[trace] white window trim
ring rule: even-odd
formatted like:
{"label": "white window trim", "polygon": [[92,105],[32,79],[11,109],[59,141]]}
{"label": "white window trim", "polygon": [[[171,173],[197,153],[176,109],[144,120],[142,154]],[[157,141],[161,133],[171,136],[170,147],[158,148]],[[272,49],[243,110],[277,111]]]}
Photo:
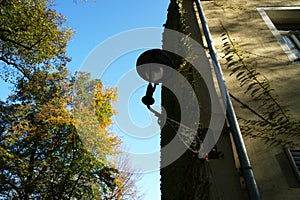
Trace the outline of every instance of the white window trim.
{"label": "white window trim", "polygon": [[300,11],[300,7],[260,7],[256,9],[258,11],[268,27],[271,31],[275,37],[278,41],[284,51],[287,55],[289,59],[290,60],[294,62],[295,60],[299,58],[290,48],[285,41],[278,30],[277,29],[265,11],[266,10],[290,10],[299,9]]}

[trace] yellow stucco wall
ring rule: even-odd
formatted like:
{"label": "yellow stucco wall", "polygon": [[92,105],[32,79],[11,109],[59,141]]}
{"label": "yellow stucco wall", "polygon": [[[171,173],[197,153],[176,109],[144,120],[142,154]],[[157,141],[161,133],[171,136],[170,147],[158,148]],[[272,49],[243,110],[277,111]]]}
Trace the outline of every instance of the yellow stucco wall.
{"label": "yellow stucco wall", "polygon": [[[289,115],[296,120],[300,120],[300,64],[291,63],[289,59],[257,10],[258,7],[276,7],[299,6],[300,10],[300,0],[283,1],[261,0],[254,1],[236,0],[220,0],[216,1],[201,1],[219,58],[224,71],[226,83],[229,91],[242,101],[255,108],[255,101],[250,97],[244,94],[244,90],[240,88],[239,84],[234,76],[229,76],[230,71],[226,69],[225,59],[223,57],[221,35],[223,31],[221,24],[222,23],[229,33],[231,38],[235,40],[244,51],[248,52],[249,60],[257,63],[258,69],[271,83],[272,88],[274,88],[279,97],[280,102],[290,110]],[[300,190],[299,183],[294,179],[294,175],[284,151],[283,145],[273,145],[267,144],[264,140],[245,136],[244,138],[249,156],[258,185],[262,195],[263,199],[300,199]],[[237,102],[233,101],[237,116],[242,116],[245,118],[255,118],[253,114],[243,108]],[[299,133],[293,140],[300,143]],[[294,146],[294,148],[300,149],[300,146]]]}

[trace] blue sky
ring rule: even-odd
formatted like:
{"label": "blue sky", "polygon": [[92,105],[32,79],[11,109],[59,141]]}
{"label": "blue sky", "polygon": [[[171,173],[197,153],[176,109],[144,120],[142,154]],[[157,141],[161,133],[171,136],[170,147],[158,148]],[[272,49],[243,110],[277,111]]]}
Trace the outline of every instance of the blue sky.
{"label": "blue sky", "polygon": [[[166,20],[167,8],[170,0],[133,0],[127,1],[105,0],[90,1],[85,2],[69,0],[59,1],[55,1],[55,9],[66,17],[67,21],[66,25],[73,28],[75,32],[72,40],[69,44],[67,50],[69,56],[72,57],[72,61],[67,67],[73,72],[79,70],[83,63],[95,48],[111,38],[125,31],[150,27],[157,27],[162,28]],[[139,127],[143,131],[139,133],[129,130],[124,130],[124,127],[115,123],[113,129],[123,139],[124,143],[131,153],[143,154],[154,152],[159,150],[159,128],[147,129],[148,124],[155,123],[150,121],[155,119],[151,118],[148,111],[141,103],[140,98],[145,94],[146,86],[146,81],[144,85],[133,91],[128,100],[128,105],[124,105],[123,101],[115,106],[121,108],[126,107],[130,120]],[[120,94],[121,92],[118,83],[128,72],[135,68],[135,63],[138,56],[142,50],[131,52],[121,56],[110,64],[101,79],[106,86],[118,86]],[[154,170],[153,172],[145,173],[138,185],[144,195],[144,200],[156,200],[160,199],[159,181],[159,170]],[[154,159],[148,161],[159,164],[159,156]],[[156,93],[157,104],[159,104],[159,90]],[[124,112],[117,109],[120,115]],[[141,82],[138,76],[135,76],[137,80]],[[143,135],[142,139],[138,134]],[[102,59],[100,55],[99,59]]]}

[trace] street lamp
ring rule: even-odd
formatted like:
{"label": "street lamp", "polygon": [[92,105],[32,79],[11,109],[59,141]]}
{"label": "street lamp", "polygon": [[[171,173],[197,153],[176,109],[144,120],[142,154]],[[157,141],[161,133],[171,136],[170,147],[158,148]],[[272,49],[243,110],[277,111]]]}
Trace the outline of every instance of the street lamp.
{"label": "street lamp", "polygon": [[171,72],[170,68],[174,67],[173,66],[173,62],[172,61],[165,51],[160,49],[151,49],[144,52],[138,57],[136,65],[139,76],[143,78],[145,80],[151,83],[157,83],[155,84],[161,83],[169,77]]}
{"label": "street lamp", "polygon": [[149,82],[148,86],[147,87],[146,95],[142,98],[142,102],[151,110],[150,106],[154,104],[155,101],[153,97],[153,94],[158,84],[163,82],[164,81],[169,77],[171,72],[171,68],[173,65],[172,61],[169,57],[166,52],[160,49],[151,49],[144,52],[139,56],[137,60],[136,67],[138,73],[140,77]]}
{"label": "street lamp", "polygon": [[[158,84],[163,82],[170,78],[174,66],[172,61],[165,51],[160,49],[151,49],[142,53],[138,58],[136,64],[136,69],[140,77],[149,82],[147,87],[146,94],[141,100],[146,105],[148,109],[158,117],[158,122],[161,127],[166,122],[174,131],[178,133],[179,137],[183,142],[191,151],[195,153],[199,153],[202,143],[206,134],[212,130],[205,128],[199,128],[195,130],[170,118],[166,117],[162,114],[151,108],[155,101],[153,97],[153,94]],[[219,158],[221,153],[222,152],[217,151],[216,145],[209,154],[209,158]],[[177,132],[178,130],[179,127],[181,127],[181,132]]]}

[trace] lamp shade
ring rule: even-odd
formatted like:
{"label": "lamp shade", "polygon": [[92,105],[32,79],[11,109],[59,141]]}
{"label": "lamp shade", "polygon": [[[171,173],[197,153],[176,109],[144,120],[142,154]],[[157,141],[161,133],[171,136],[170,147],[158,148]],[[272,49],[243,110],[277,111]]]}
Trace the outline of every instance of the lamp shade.
{"label": "lamp shade", "polygon": [[167,79],[170,76],[172,68],[173,65],[171,60],[165,51],[160,49],[151,49],[144,52],[139,56],[137,60],[136,67],[138,73],[140,77],[147,81],[151,83],[160,83]]}

